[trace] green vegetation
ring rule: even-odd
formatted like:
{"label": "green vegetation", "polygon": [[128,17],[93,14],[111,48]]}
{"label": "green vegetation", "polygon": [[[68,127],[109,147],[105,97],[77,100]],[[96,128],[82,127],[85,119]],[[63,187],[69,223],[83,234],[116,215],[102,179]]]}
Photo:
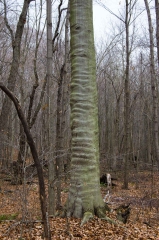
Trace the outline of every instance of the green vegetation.
{"label": "green vegetation", "polygon": [[12,220],[16,219],[16,218],[18,215],[18,213],[13,213],[15,214],[4,214],[0,215],[0,222],[3,221],[8,220]]}

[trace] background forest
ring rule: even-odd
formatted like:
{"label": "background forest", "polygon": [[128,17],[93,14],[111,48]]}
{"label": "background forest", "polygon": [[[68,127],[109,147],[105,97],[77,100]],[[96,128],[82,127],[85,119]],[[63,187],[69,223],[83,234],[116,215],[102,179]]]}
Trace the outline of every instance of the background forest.
{"label": "background forest", "polygon": [[[101,176],[109,172],[115,179],[115,184],[118,188],[116,198],[122,198],[121,203],[125,202],[127,193],[121,188],[134,190],[134,196],[138,198],[138,194],[141,195],[141,204],[147,198],[149,202],[146,205],[158,217],[158,192],[155,192],[158,176],[157,171],[159,167],[158,115],[159,45],[159,1],[136,0],[122,1],[118,3],[119,12],[113,12],[106,1],[95,0],[94,7],[99,5],[116,20],[110,23],[108,18],[109,26],[104,37],[100,38],[95,31],[96,69],[96,75],[98,91],[98,105],[100,162]],[[0,4],[0,87],[6,86],[18,100],[33,138],[48,189],[49,196],[48,201],[51,215],[55,214],[55,207],[59,210],[66,197],[70,174],[70,146],[71,140],[70,117],[70,81],[71,77],[70,50],[69,7],[66,0],[47,1],[52,5],[46,5],[46,1],[24,1],[2,0]],[[31,203],[38,201],[34,193],[38,191],[37,172],[23,128],[13,104],[3,91],[0,91],[0,194],[2,194],[1,206],[4,207],[0,218],[6,214],[14,214],[25,221],[36,220],[39,213],[39,204],[33,215]],[[152,227],[154,222],[150,222],[150,215],[146,214],[146,226]],[[156,239],[158,228],[154,234],[148,233],[152,238],[144,237],[140,239]],[[142,210],[138,209],[135,213],[135,219],[140,217]],[[16,212],[17,206],[16,200],[17,195],[21,206]],[[12,192],[16,193],[15,198],[4,195]],[[71,232],[68,221],[65,225],[67,232]],[[88,234],[85,238],[83,231],[80,239],[90,239]],[[11,203],[15,202],[15,206],[9,211]],[[106,191],[102,185],[102,189],[104,196]],[[110,230],[118,235],[117,230]],[[50,184],[54,185],[53,193]],[[104,239],[97,236],[93,239]],[[68,239],[74,239],[68,234]],[[66,235],[64,238],[53,238],[56,239],[66,239]],[[36,232],[42,229],[37,227]]]}

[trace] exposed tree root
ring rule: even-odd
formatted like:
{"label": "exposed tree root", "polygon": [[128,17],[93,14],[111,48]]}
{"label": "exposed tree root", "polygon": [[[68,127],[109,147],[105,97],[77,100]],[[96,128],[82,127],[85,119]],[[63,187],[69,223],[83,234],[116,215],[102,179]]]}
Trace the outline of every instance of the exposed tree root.
{"label": "exposed tree root", "polygon": [[[107,221],[109,223],[113,224],[117,226],[119,226],[125,229],[126,229],[125,227],[120,224],[122,223],[119,223],[110,218],[105,215],[105,211],[109,211],[111,210],[107,205],[106,203],[104,207],[98,207],[96,210],[95,215],[101,219]],[[85,211],[83,218],[81,222],[81,226],[82,226],[87,222],[94,217],[93,213],[91,211],[87,211],[86,213]]]}
{"label": "exposed tree root", "polygon": [[[113,224],[117,226],[119,226],[124,228],[126,227],[124,227],[120,225],[122,224],[118,223],[112,219],[106,216],[105,217],[105,213],[100,212],[100,216],[98,215],[99,218],[108,222],[109,223]],[[94,217],[92,213],[93,212],[85,212],[83,218],[81,222],[81,226],[82,226],[86,223],[91,219]]]}
{"label": "exposed tree root", "polygon": [[104,207],[99,207],[97,208],[95,213],[97,217],[102,218],[106,217],[105,216],[105,211],[106,211],[110,212],[111,210],[106,203],[105,203]]}
{"label": "exposed tree root", "polygon": [[[100,207],[98,207],[95,209],[95,215],[101,219],[103,219],[107,220],[112,223],[115,224],[115,222],[114,221],[110,219],[105,216],[105,211],[109,211],[111,210],[107,205],[106,203],[104,206]],[[93,213],[94,211],[89,211],[89,210],[85,212],[81,222],[81,226],[82,226],[86,223],[91,219],[94,217],[94,213]]]}
{"label": "exposed tree root", "polygon": [[92,212],[85,212],[83,218],[81,222],[81,226],[82,226],[91,219],[93,218],[93,216]]}
{"label": "exposed tree root", "polygon": [[[106,203],[103,207],[99,207],[95,209],[95,215],[99,218],[117,226],[119,226],[125,229],[127,229],[121,225],[121,224],[106,216],[106,211],[110,212],[111,210]],[[94,214],[93,211],[89,210],[85,212],[81,221],[81,225],[79,226],[82,226],[92,219],[94,218]],[[58,214],[59,216],[63,218],[68,217],[67,214],[67,209],[66,205],[65,205],[62,212],[60,213],[62,214]]]}

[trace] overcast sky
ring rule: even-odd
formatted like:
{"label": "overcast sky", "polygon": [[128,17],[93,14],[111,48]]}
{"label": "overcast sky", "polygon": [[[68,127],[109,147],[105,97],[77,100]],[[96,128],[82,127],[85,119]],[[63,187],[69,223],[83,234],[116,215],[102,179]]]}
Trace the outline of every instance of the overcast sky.
{"label": "overcast sky", "polygon": [[[98,40],[102,38],[103,39],[106,33],[111,31],[112,28],[112,24],[119,24],[120,22],[120,20],[116,17],[109,13],[106,9],[95,2],[95,0],[93,2],[93,11],[94,25],[94,29],[95,39]],[[114,13],[119,16],[122,15],[123,12],[125,7],[125,0],[99,0],[97,1],[102,3]],[[136,10],[136,14],[140,16],[137,18],[137,22],[140,24],[141,28],[147,26],[147,18],[145,9],[144,0],[139,0],[137,1]],[[151,0],[151,5],[150,5],[152,13],[153,22],[155,23],[154,0],[153,1]],[[142,13],[141,15],[139,14]]]}
{"label": "overcast sky", "polygon": [[[101,39],[104,39],[106,34],[112,31],[112,25],[119,24],[120,20],[116,17],[109,13],[104,7],[97,3],[98,2],[103,4],[111,11],[115,14],[119,16],[124,12],[125,0],[93,0],[93,12],[94,26],[94,30],[95,40],[97,41]],[[144,0],[137,0],[137,14],[141,12],[145,9],[144,2]],[[144,26],[144,27],[147,26],[147,21],[146,12],[140,16],[140,20],[136,20],[141,23],[140,24]],[[17,3],[17,6],[20,5],[22,6],[24,0],[7,0],[8,2]],[[53,9],[53,17],[54,15],[54,11],[58,12],[56,11],[58,10],[54,7],[59,5],[54,4]],[[35,2],[31,2],[31,6],[30,10],[35,4]],[[59,3],[59,0],[53,0],[54,3]],[[153,4],[154,4],[155,0],[148,0]],[[46,3],[44,2],[43,8],[46,9]],[[40,0],[36,0],[36,4],[40,3]],[[67,0],[64,1],[66,7],[67,5]],[[153,12],[152,16],[155,18],[155,14]]]}

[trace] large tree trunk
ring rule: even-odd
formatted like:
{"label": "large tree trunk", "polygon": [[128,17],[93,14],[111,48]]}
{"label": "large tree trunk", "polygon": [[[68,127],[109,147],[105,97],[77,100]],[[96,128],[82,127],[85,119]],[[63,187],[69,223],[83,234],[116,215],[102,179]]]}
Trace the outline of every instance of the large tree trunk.
{"label": "large tree trunk", "polygon": [[104,216],[105,204],[103,201],[100,191],[99,172],[99,147],[98,124],[97,94],[96,75],[95,54],[93,33],[92,4],[92,0],[77,0],[73,1],[70,1],[70,17],[71,39],[71,94],[70,98],[71,108],[71,130],[72,134],[71,151],[71,179],[67,205],[67,216],[83,217],[82,225],[83,224],[92,217],[94,213],[99,217]]}

